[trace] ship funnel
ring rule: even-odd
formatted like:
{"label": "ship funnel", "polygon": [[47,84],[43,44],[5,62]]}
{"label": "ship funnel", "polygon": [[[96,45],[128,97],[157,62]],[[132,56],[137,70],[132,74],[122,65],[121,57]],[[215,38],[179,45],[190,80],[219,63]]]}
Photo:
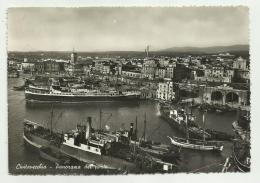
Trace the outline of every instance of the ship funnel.
{"label": "ship funnel", "polygon": [[86,139],[88,139],[90,137],[91,129],[92,118],[90,117],[87,118],[86,132]]}

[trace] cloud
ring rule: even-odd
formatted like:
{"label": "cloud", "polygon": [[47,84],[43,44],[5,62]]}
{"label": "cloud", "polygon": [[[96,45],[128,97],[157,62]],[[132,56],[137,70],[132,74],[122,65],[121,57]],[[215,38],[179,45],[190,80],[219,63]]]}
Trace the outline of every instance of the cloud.
{"label": "cloud", "polygon": [[8,49],[24,51],[29,50],[70,50],[74,47],[80,51],[105,50],[143,50],[146,44],[150,44],[152,49],[161,49],[174,46],[211,46],[218,45],[249,44],[248,28],[249,29],[248,7],[237,6],[239,7],[182,7],[160,8],[135,8],[131,7],[125,8],[29,8],[12,8],[8,10]]}

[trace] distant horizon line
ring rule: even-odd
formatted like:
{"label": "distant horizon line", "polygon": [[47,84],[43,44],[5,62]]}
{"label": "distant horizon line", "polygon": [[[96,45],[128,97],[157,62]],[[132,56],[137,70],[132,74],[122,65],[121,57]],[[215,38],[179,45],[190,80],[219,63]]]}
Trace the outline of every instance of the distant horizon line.
{"label": "distant horizon line", "polygon": [[[73,49],[72,50],[29,50],[25,51],[19,50],[7,50],[7,52],[73,52],[73,50],[74,50],[74,52],[106,52],[145,52],[145,48],[144,50],[102,50],[84,51],[79,51]],[[231,44],[233,45],[229,45],[223,46],[224,45],[208,46],[176,46],[165,48],[158,50],[151,50],[148,52],[158,52],[169,49],[174,48],[205,48],[220,47],[224,47],[241,46],[249,46],[249,44]]]}

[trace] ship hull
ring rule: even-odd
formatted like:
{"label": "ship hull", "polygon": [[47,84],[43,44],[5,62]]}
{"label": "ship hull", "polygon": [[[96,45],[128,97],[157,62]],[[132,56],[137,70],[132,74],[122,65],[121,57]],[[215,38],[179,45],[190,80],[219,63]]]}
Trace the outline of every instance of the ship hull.
{"label": "ship hull", "polygon": [[[165,119],[170,126],[171,128],[176,129],[181,132],[185,134],[186,134],[186,126],[178,123],[178,122],[173,119],[172,119],[168,117],[164,114],[160,116],[164,119]],[[193,131],[190,131],[189,129],[189,134],[191,138],[203,138],[203,134],[201,133],[197,133]],[[206,139],[210,139],[210,137],[206,137]]]}
{"label": "ship hull", "polygon": [[90,96],[85,95],[80,96],[78,95],[50,95],[52,94],[45,95],[30,93],[25,93],[25,97],[27,101],[39,101],[64,102],[79,102],[98,101],[123,101],[128,100],[128,101],[132,100],[136,100],[139,99],[139,95],[127,95],[109,96]]}
{"label": "ship hull", "polygon": [[[227,133],[214,130],[209,129],[205,129],[206,135],[205,133],[205,138],[208,140],[212,140],[229,141],[233,139],[235,137],[232,135]],[[186,134],[186,125],[184,124],[180,124],[176,121],[168,116],[169,115],[161,111],[161,117],[169,124],[171,128],[176,129],[181,132],[185,134]],[[189,129],[189,133],[191,138],[199,138],[199,139],[203,138],[203,133],[202,131],[194,130]]]}
{"label": "ship hull", "polygon": [[179,147],[184,148],[196,150],[207,151],[217,151],[221,152],[223,150],[223,146],[213,146],[211,145],[207,146],[209,145],[194,144],[186,142],[183,142],[186,140],[182,139],[180,140],[182,141],[179,141],[170,137],[169,137],[171,141],[172,144]]}
{"label": "ship hull", "polygon": [[62,144],[59,148],[53,145],[47,140],[34,135],[24,135],[23,137],[25,142],[35,148],[47,147],[50,148],[54,149],[56,151],[60,150],[59,151],[64,154],[68,156],[76,159],[82,162],[84,162],[90,164],[94,164],[101,167],[105,167],[113,169],[127,170],[129,172],[136,172],[137,168],[135,164],[131,162],[125,160],[110,156],[100,155],[92,153],[75,148]]}

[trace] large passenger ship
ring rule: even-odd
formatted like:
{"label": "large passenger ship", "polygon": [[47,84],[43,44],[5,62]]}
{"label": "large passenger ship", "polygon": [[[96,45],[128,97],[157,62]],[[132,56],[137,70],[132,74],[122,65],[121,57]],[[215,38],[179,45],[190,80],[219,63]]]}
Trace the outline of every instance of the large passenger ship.
{"label": "large passenger ship", "polygon": [[61,90],[59,87],[51,85],[50,87],[36,87],[31,85],[25,89],[25,97],[27,101],[47,101],[68,102],[77,102],[98,101],[119,101],[130,100],[139,99],[140,95],[140,91],[127,91],[123,92],[115,90],[109,90],[103,91],[96,89],[73,89]]}

